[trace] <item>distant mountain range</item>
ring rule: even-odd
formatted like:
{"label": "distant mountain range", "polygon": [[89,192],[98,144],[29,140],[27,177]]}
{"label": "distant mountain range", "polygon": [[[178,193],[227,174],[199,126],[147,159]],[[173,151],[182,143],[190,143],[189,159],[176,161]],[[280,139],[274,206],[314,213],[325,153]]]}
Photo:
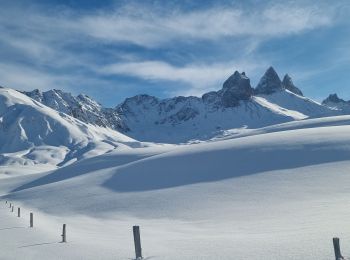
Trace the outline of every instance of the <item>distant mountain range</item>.
{"label": "distant mountain range", "polygon": [[82,94],[75,97],[60,90],[52,90],[44,92],[37,90],[22,93],[35,100],[59,112],[67,114],[86,123],[109,128],[116,130],[138,140],[144,141],[174,143],[187,142],[191,140],[205,140],[216,136],[228,129],[235,128],[257,128],[273,124],[313,117],[319,117],[342,114],[350,112],[350,104],[348,110],[347,102],[330,97],[320,104],[303,96],[302,91],[294,85],[292,78],[287,73],[282,80],[271,66],[265,73],[255,88],[251,87],[250,80],[244,72],[240,73],[236,71],[223,83],[223,87],[219,90],[206,93],[199,97],[190,96],[186,97],[181,96],[167,99],[161,99],[145,94],[128,98],[123,102],[114,108],[105,108],[91,98]]}
{"label": "distant mountain range", "polygon": [[115,149],[129,149],[145,146],[165,146],[161,143],[177,144],[202,141],[244,134],[254,129],[296,120],[346,114],[350,114],[350,102],[340,99],[336,94],[332,94],[320,104],[303,96],[302,91],[294,85],[291,76],[285,75],[282,81],[271,66],[254,89],[251,85],[250,80],[244,72],[234,72],[224,83],[220,90],[206,93],[200,97],[178,97],[162,99],[147,95],[139,95],[129,98],[114,108],[106,108],[86,95],[73,96],[60,90],[20,92],[9,88],[0,88],[0,165],[28,164],[49,165],[55,167],[69,164],[75,161],[105,153]]}

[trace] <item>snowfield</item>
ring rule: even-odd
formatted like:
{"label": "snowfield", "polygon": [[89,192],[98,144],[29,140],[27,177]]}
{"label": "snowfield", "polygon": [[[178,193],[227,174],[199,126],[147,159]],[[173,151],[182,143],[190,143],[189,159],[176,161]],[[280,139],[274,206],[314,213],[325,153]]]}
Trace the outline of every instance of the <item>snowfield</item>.
{"label": "snowfield", "polygon": [[[23,166],[5,166],[1,168],[0,192],[1,196],[0,213],[0,259],[134,259],[132,225],[140,225],[143,254],[148,259],[334,259],[332,237],[340,236],[343,255],[350,256],[350,173],[350,115],[317,119],[309,119],[241,132],[234,130],[225,132],[221,137],[197,144],[177,145],[146,144],[140,143],[135,147],[124,144],[136,141],[122,139],[124,145],[92,157],[87,157],[53,170],[46,169],[29,171]],[[22,208],[22,218],[17,218],[5,204],[6,200]],[[63,223],[67,224],[68,243],[59,243]],[[34,212],[35,228],[28,228],[29,212]]]}

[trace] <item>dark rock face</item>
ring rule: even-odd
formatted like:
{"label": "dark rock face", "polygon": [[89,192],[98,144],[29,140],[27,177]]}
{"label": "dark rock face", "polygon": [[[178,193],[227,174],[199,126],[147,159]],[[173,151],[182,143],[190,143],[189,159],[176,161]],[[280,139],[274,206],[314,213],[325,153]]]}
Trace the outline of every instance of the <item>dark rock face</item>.
{"label": "dark rock face", "polygon": [[291,77],[287,74],[286,74],[283,79],[282,84],[284,88],[298,95],[303,96],[303,94],[301,90],[295,86],[293,82]]}
{"label": "dark rock face", "polygon": [[332,103],[350,103],[349,101],[346,101],[338,97],[338,95],[334,93],[335,94],[330,94],[326,99],[322,101],[323,102],[321,103],[326,105]]}
{"label": "dark rock face", "polygon": [[224,82],[223,87],[218,93],[221,98],[223,107],[233,107],[238,105],[240,100],[249,100],[253,93],[253,90],[250,84],[250,78],[246,77],[245,73],[240,74],[238,71],[234,71],[236,72],[232,75]]}
{"label": "dark rock face", "polygon": [[273,67],[270,67],[265,73],[261,79],[260,80],[256,88],[255,89],[255,93],[258,94],[264,94],[268,95],[273,93],[277,91],[283,90],[284,88],[280,79]]}
{"label": "dark rock face", "polygon": [[221,108],[226,108],[238,106],[240,101],[245,100],[249,100],[253,94],[253,89],[250,84],[250,79],[246,76],[244,72],[242,73],[236,72],[228,78],[224,83],[222,89],[218,91],[213,91],[203,94],[202,99],[203,103],[210,107],[214,109]]}

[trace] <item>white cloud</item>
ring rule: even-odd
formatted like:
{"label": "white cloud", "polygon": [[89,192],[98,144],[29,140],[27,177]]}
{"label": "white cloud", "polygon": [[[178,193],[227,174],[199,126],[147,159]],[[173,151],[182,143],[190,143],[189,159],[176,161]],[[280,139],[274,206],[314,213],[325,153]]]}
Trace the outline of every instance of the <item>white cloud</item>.
{"label": "white cloud", "polygon": [[99,69],[100,73],[108,75],[126,75],[140,78],[145,80],[164,81],[178,81],[186,83],[190,85],[191,89],[188,90],[187,94],[201,94],[205,91],[218,88],[228,76],[230,76],[236,70],[241,71],[247,69],[247,73],[253,73],[256,69],[265,68],[268,66],[266,62],[260,63],[256,62],[244,61],[226,63],[204,64],[190,64],[182,67],[178,67],[162,61],[140,61],[138,62],[129,62],[112,64]]}
{"label": "white cloud", "polygon": [[297,33],[331,24],[333,19],[334,13],[332,9],[324,10],[318,7],[308,6],[298,6],[285,4],[268,6],[265,9],[252,11],[245,11],[241,9],[224,7],[197,11],[185,12],[159,12],[137,7],[138,12],[136,14],[128,9],[116,10],[113,12],[84,16],[79,18],[77,25],[90,36],[104,41],[124,41],[145,46],[156,46],[176,40],[219,40],[226,37],[244,36],[261,37],[266,38]]}
{"label": "white cloud", "polygon": [[[245,9],[229,6],[187,11],[180,11],[164,9],[153,9],[139,5],[132,5],[108,11],[90,12],[86,14],[80,13],[73,10],[60,10],[46,14],[34,8],[25,13],[21,10],[6,10],[0,11],[0,22],[4,26],[0,26],[2,37],[10,37],[9,40],[17,40],[14,35],[30,40],[31,49],[36,56],[36,48],[45,49],[43,43],[61,46],[77,41],[86,42],[88,37],[92,40],[110,43],[117,42],[127,42],[149,47],[155,47],[178,40],[187,41],[205,40],[216,41],[226,37],[238,37],[243,36],[265,38],[277,37],[282,35],[294,34],[332,24],[335,14],[336,5],[331,7],[289,4],[282,4],[267,5],[263,8],[255,8]],[[22,44],[17,41],[17,46]],[[6,31],[6,27],[11,29]]]}

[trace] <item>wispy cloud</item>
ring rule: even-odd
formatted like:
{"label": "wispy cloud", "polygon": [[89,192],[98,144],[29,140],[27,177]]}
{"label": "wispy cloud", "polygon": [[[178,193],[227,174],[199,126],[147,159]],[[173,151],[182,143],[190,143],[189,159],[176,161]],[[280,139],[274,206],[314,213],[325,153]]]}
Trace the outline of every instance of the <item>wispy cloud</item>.
{"label": "wispy cloud", "polygon": [[257,69],[265,68],[268,66],[268,62],[259,62],[255,61],[241,60],[242,61],[207,64],[189,64],[185,66],[175,66],[162,61],[142,61],[134,62],[116,63],[99,68],[100,73],[108,75],[125,75],[137,77],[145,80],[156,81],[177,81],[187,83],[192,88],[186,93],[197,94],[202,93],[213,88],[218,88],[219,84],[222,84],[223,80],[232,74],[235,70],[253,72]]}
{"label": "wispy cloud", "polygon": [[[46,15],[35,9],[30,10],[30,16],[24,15],[21,10],[3,10],[0,15],[2,40],[15,47],[37,57],[39,53],[50,55],[53,47],[63,48],[78,42],[84,44],[93,43],[90,41],[98,41],[106,43],[121,42],[126,42],[148,47],[155,47],[175,41],[191,41],[202,40],[217,41],[223,38],[244,36],[249,37],[269,38],[298,33],[332,24],[335,15],[334,8],[322,8],[318,6],[302,6],[286,4],[270,4],[261,9],[246,9],[226,6],[206,9],[198,11],[170,11],[166,9],[153,9],[139,5],[133,5],[107,11],[99,11],[86,14],[71,10],[61,9]],[[15,14],[17,19],[12,19]]]}
{"label": "wispy cloud", "polygon": [[321,8],[313,6],[297,6],[289,4],[280,5],[270,5],[261,10],[248,11],[236,8],[220,7],[206,10],[185,12],[168,12],[163,10],[154,12],[155,11],[139,7],[134,7],[131,12],[129,7],[110,12],[80,17],[77,24],[87,34],[92,37],[106,41],[124,41],[136,44],[150,47],[157,46],[176,40],[191,40],[195,39],[216,41],[226,37],[244,36],[267,37],[274,37],[278,36],[298,33],[319,27],[330,25],[333,19],[333,10],[324,10]]}

